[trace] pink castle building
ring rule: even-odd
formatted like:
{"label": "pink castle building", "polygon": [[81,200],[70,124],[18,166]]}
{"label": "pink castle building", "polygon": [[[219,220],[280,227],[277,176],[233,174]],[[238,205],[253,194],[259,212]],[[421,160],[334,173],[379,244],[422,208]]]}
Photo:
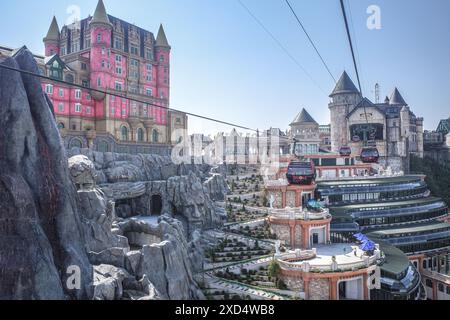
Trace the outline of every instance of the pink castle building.
{"label": "pink castle building", "polygon": [[[84,86],[85,90],[43,79],[42,86],[53,103],[58,124],[67,147],[88,147],[98,151],[107,152],[153,153],[166,154],[175,141],[171,139],[174,129],[187,129],[187,116],[183,113],[168,110],[170,98],[170,57],[171,49],[161,24],[156,39],[152,33],[107,14],[103,1],[99,0],[94,15],[73,24],[60,29],[54,16],[47,35],[43,40],[45,45],[45,57],[36,56],[41,72],[56,80],[62,80]],[[100,89],[108,94],[99,94],[87,88]],[[133,98],[149,103],[139,103],[131,101],[126,98]],[[121,99],[111,94],[126,96]]]}

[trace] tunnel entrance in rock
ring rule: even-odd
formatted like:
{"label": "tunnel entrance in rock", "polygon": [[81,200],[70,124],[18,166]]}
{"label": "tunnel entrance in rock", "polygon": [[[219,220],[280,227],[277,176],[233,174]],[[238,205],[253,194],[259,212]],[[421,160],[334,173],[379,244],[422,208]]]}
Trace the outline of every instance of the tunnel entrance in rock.
{"label": "tunnel entrance in rock", "polygon": [[121,218],[130,218],[134,216],[133,210],[132,201],[131,199],[125,199],[121,200],[117,200],[115,206],[116,215]]}
{"label": "tunnel entrance in rock", "polygon": [[151,198],[151,215],[153,216],[157,216],[161,215],[163,206],[162,199],[161,195],[153,195]]}

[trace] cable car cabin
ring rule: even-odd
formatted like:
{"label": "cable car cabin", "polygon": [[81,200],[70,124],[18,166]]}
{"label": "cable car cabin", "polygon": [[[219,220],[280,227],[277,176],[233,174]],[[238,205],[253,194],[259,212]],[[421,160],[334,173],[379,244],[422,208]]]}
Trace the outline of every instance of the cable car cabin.
{"label": "cable car cabin", "polygon": [[346,157],[350,156],[352,152],[351,148],[347,146],[344,146],[340,148],[339,152],[340,156],[345,157]]}
{"label": "cable car cabin", "polygon": [[288,170],[286,176],[289,184],[306,185],[310,185],[316,178],[315,167],[313,161],[293,161],[288,165]]}
{"label": "cable car cabin", "polygon": [[377,148],[375,147],[366,147],[362,149],[361,156],[361,161],[364,163],[378,163],[379,157],[379,153]]}

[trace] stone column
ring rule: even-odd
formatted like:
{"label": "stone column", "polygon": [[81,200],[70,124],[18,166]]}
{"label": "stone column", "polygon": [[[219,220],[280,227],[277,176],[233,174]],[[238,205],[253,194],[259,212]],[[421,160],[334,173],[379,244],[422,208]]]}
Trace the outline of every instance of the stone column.
{"label": "stone column", "polygon": [[432,280],[432,300],[437,300],[437,294],[438,290],[437,285],[437,281],[433,279]]}
{"label": "stone column", "polygon": [[290,232],[290,236],[291,248],[294,249],[295,247],[295,221],[291,221],[289,222]]}
{"label": "stone column", "polygon": [[329,243],[331,240],[330,225],[331,224],[327,224],[326,229],[326,238],[327,238],[326,242]]}
{"label": "stone column", "polygon": [[303,278],[304,284],[305,300],[310,300],[310,280],[309,278],[305,278],[304,280]]}
{"label": "stone column", "polygon": [[302,241],[301,248],[305,250],[309,248],[309,227],[307,226],[301,225],[302,233]]}
{"label": "stone column", "polygon": [[423,260],[424,262],[423,256],[420,256],[418,260],[418,270],[421,274],[422,273],[424,269],[423,268]]}
{"label": "stone column", "polygon": [[329,284],[330,289],[329,298],[331,300],[338,300],[337,293],[337,279],[333,277],[331,279],[330,277]]}
{"label": "stone column", "polygon": [[298,207],[296,208],[301,207],[302,203],[301,205],[301,192],[297,191],[295,193],[295,206]]}
{"label": "stone column", "polygon": [[286,189],[283,189],[281,190],[282,194],[282,208],[285,208],[286,206]]}

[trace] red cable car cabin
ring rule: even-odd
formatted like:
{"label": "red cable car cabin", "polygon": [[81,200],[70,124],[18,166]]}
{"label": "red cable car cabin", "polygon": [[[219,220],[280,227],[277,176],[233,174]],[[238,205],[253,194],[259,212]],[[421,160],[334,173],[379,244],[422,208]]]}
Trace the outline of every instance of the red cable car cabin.
{"label": "red cable car cabin", "polygon": [[352,152],[351,148],[347,146],[344,146],[340,148],[339,152],[340,156],[346,157],[350,156]]}
{"label": "red cable car cabin", "polygon": [[316,179],[315,166],[312,161],[293,161],[288,165],[288,170],[286,176],[289,184],[306,185],[310,185]]}
{"label": "red cable car cabin", "polygon": [[364,163],[378,163],[379,157],[379,153],[377,148],[375,147],[366,147],[362,149],[361,156],[361,161]]}

